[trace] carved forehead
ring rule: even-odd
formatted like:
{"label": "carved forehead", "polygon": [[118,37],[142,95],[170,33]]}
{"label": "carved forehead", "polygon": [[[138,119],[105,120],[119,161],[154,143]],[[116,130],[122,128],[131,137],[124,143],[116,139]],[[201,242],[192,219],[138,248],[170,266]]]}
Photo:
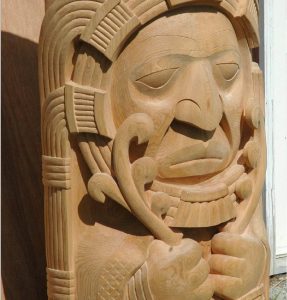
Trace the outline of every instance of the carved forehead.
{"label": "carved forehead", "polygon": [[164,15],[150,23],[141,30],[137,36],[137,40],[140,41],[157,35],[178,36],[178,35],[193,39],[200,40],[211,37],[209,36],[220,31],[234,31],[232,25],[227,17],[222,13],[211,8],[191,8],[183,10],[169,12],[169,13]]}
{"label": "carved forehead", "polygon": [[[228,18],[222,13],[211,8],[196,8],[173,11],[162,16],[145,26],[130,43],[127,48],[128,52],[132,51],[134,56],[138,55],[143,56],[158,52],[170,52],[175,51],[184,53],[188,52],[196,56],[209,55],[215,52],[230,49],[238,50],[238,44],[236,35],[232,25]],[[144,54],[143,48],[146,52]]]}

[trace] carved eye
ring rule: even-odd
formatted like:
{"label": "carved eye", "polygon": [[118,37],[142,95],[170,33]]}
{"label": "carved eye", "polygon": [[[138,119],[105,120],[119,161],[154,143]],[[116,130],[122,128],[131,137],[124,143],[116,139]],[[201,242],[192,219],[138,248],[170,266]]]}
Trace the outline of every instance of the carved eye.
{"label": "carved eye", "polygon": [[169,68],[171,69],[166,69],[154,72],[139,78],[136,81],[145,85],[151,88],[153,88],[155,89],[163,87],[171,78],[178,68]]}
{"label": "carved eye", "polygon": [[221,64],[217,64],[223,76],[226,80],[231,81],[237,74],[239,70],[239,68],[238,64],[234,63],[219,63]]}

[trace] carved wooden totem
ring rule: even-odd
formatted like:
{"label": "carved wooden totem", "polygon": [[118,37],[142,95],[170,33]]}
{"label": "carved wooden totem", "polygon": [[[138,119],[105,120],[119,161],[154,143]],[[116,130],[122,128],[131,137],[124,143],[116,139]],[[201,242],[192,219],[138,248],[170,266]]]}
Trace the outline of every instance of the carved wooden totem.
{"label": "carved wooden totem", "polygon": [[258,46],[258,0],[55,0],[48,10],[42,26],[39,54],[39,65],[42,115],[43,181],[45,188],[45,221],[48,293],[49,299],[159,300],[268,299],[268,279],[269,257],[262,214],[261,195],[265,173],[264,101],[262,87],[262,74],[257,64],[252,62],[251,49]]}

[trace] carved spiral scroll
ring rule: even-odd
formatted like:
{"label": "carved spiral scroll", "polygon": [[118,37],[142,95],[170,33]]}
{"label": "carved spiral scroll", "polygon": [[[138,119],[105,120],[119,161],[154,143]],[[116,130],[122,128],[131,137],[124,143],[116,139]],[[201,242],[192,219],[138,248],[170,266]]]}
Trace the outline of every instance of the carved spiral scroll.
{"label": "carved spiral scroll", "polygon": [[101,203],[105,202],[107,196],[112,199],[125,208],[129,211],[130,211],[130,209],[123,197],[116,183],[112,177],[110,175],[102,173],[97,173],[92,176],[89,181],[88,186],[88,190],[91,197],[95,200]]}
{"label": "carved spiral scroll", "polygon": [[132,174],[131,165],[129,159],[129,147],[130,143],[134,138],[138,138],[138,144],[146,143],[153,133],[153,122],[150,117],[142,113],[137,114],[134,114],[127,118],[120,127],[115,138],[113,148],[113,160],[115,172],[118,179],[118,183],[122,193],[125,198],[128,205],[133,213],[152,233],[156,237],[171,245],[177,244],[179,242],[182,235],[177,233],[174,233],[164,222],[151,212],[150,208],[146,205],[144,200],[141,196],[134,181]]}

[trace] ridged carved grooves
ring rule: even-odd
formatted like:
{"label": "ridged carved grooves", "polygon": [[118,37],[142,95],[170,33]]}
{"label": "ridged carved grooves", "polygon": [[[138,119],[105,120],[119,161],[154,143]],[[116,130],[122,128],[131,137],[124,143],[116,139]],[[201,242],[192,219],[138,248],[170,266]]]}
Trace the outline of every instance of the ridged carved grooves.
{"label": "ridged carved grooves", "polygon": [[51,299],[64,299],[65,295],[67,297],[75,296],[75,275],[73,272],[67,271],[63,271],[47,268],[47,283],[48,297]]}

